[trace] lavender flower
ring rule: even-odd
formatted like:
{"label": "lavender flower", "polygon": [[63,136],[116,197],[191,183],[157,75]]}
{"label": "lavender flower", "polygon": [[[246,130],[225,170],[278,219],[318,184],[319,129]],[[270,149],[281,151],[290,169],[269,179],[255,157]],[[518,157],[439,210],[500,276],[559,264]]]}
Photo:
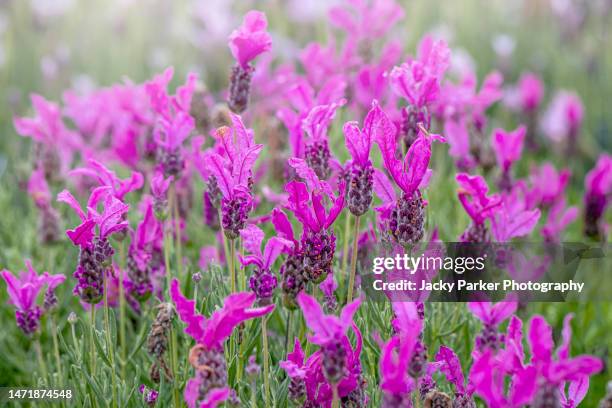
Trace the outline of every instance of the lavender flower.
{"label": "lavender flower", "polygon": [[271,49],[272,39],[266,30],[267,26],[267,21],[264,13],[252,10],[245,15],[242,25],[231,33],[229,40],[229,46],[232,53],[237,62],[232,69],[230,80],[228,107],[235,113],[239,114],[246,110],[248,103],[251,81],[254,69],[249,63],[260,54]]}
{"label": "lavender flower", "polygon": [[[16,307],[15,315],[17,326],[27,335],[31,335],[37,331],[42,314],[52,308],[55,303],[55,297],[54,292],[55,288],[65,280],[65,276],[60,274],[54,275],[50,275],[47,271],[40,275],[35,271],[30,260],[25,260],[27,271],[21,272],[17,278],[9,270],[2,270],[0,274],[6,283],[10,302]],[[48,286],[45,296],[45,302],[42,308],[36,304],[36,299],[40,291],[44,286]]]}
{"label": "lavender flower", "polygon": [[276,259],[282,252],[291,250],[293,246],[293,242],[283,238],[275,237],[270,238],[265,246],[264,251],[261,251],[264,235],[263,231],[254,225],[249,225],[240,232],[243,242],[244,248],[251,254],[246,256],[238,256],[244,268],[248,265],[255,265],[255,269],[249,280],[249,286],[257,296],[258,304],[262,306],[271,303],[273,293],[277,286],[277,279],[271,268]]}

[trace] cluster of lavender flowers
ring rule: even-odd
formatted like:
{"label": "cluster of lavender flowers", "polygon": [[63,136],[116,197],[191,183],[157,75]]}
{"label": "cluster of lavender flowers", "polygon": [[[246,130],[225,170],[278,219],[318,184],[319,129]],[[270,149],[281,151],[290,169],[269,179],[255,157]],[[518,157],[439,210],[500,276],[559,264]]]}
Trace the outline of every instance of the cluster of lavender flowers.
{"label": "cluster of lavender flowers", "polygon": [[[244,334],[244,321],[261,317],[262,335],[266,338],[266,320],[281,302],[292,316],[299,309],[310,335],[293,338],[293,350],[278,364],[285,372],[289,399],[299,407],[366,407],[375,397],[369,394],[361,353],[365,345],[379,344],[379,357],[368,356],[370,367],[378,364],[382,407],[433,407],[474,408],[478,397],[492,408],[577,406],[585,396],[590,376],[602,370],[601,360],[592,356],[570,357],[571,314],[564,321],[560,345],[555,352],[551,326],[538,314],[530,319],[524,348],[523,322],[516,316],[517,302],[469,302],[468,309],[483,325],[474,342],[468,375],[454,350],[444,344],[432,355],[425,340],[427,292],[407,301],[392,299],[393,318],[388,339],[359,329],[361,298],[341,302],[337,292],[345,271],[338,272],[336,223],[342,215],[354,217],[357,229],[343,239],[357,241],[351,257],[362,259],[377,241],[392,253],[402,253],[426,238],[438,241],[438,229],[428,229],[428,189],[435,141],[440,143],[456,166],[457,200],[471,221],[458,239],[465,243],[509,242],[533,234],[543,216],[548,217],[539,231],[546,242],[560,242],[565,229],[579,217],[578,206],[568,207],[567,190],[572,173],[546,162],[521,179],[518,164],[528,149],[537,150],[540,133],[573,153],[578,149],[584,109],[577,95],[560,91],[544,114],[539,114],[545,90],[539,76],[526,72],[515,86],[503,90],[504,77],[498,72],[488,74],[479,89],[476,75],[468,68],[455,80],[447,76],[453,58],[447,42],[427,35],[420,42],[415,56],[402,57],[401,45],[385,38],[404,11],[392,0],[354,1],[330,9],[330,20],[339,33],[330,44],[309,43],[299,54],[299,64],[275,66],[265,59],[256,67],[255,58],[273,49],[265,14],[251,10],[228,40],[236,64],[231,68],[226,102],[207,92],[193,72],[173,94],[167,89],[175,74],[172,67],[143,84],[118,84],[83,96],[66,92],[63,107],[33,95],[34,118],[15,118],[17,133],[34,139],[34,167],[27,188],[40,214],[40,239],[46,243],[60,241],[60,214],[51,206],[52,189],[69,179],[73,186],[58,193],[56,200],[70,205],[80,222],[65,234],[78,250],[74,294],[91,308],[100,303],[106,294],[110,308],[127,301],[135,313],[156,307],[157,313],[146,341],[152,360],[150,379],[159,384],[163,375],[179,388],[178,372],[167,363],[175,313],[186,326],[184,331],[196,342],[187,354],[192,376],[183,388],[184,398],[189,408],[236,404],[238,382],[231,378],[230,364],[243,364],[232,353]],[[243,292],[233,290],[208,318],[201,314],[197,297],[189,301],[182,267],[191,261],[180,253],[183,244],[196,245],[189,228],[195,200],[195,173],[204,180],[201,217],[216,245],[200,248],[202,270],[217,262],[228,266],[232,274],[236,260],[251,273]],[[64,275],[38,275],[27,261],[28,270],[17,278],[6,270],[2,272],[20,329],[28,336],[38,331],[41,315],[56,305],[55,288],[66,279]],[[603,153],[585,178],[584,235],[603,242],[610,231],[605,221],[612,191],[612,156]],[[515,111],[523,124],[512,131],[489,127],[488,109],[501,99]],[[343,164],[333,151],[334,119],[346,116],[353,118],[341,127],[349,159]],[[146,404],[155,405],[159,392],[143,385],[139,389]],[[288,152],[267,151],[277,134]],[[368,232],[359,231],[359,217],[372,218]],[[118,166],[130,176],[124,180],[107,166]],[[493,191],[484,176],[493,171],[497,181]],[[259,374],[252,359],[246,373],[255,379]],[[438,271],[420,270],[418,274],[431,281]],[[37,305],[38,292],[47,285],[43,307]],[[248,126],[261,122],[267,131],[257,134]],[[195,292],[207,273],[194,274]],[[282,191],[264,185],[267,175]],[[266,227],[269,222],[276,233],[266,240]],[[272,171],[280,156],[283,174]],[[259,351],[268,366],[267,346]],[[139,203],[127,204],[130,193]],[[77,197],[88,199],[83,209]],[[80,156],[86,167],[76,167]],[[438,125],[444,136],[433,132]]]}

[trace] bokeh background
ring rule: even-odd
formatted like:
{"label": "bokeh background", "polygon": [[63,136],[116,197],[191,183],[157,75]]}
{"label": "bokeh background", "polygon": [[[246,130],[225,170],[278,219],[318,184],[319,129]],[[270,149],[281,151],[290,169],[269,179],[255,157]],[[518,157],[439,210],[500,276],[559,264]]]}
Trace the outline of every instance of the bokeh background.
{"label": "bokeh background", "polygon": [[[211,92],[220,96],[227,85],[232,60],[227,44],[228,34],[239,24],[245,11],[255,8],[266,12],[272,36],[275,61],[296,59],[300,48],[312,41],[327,42],[331,28],[327,21],[327,10],[335,1],[316,0],[256,1],[198,0],[0,0],[0,215],[0,269],[8,265],[19,268],[22,257],[28,255],[40,259],[46,256],[36,248],[34,208],[23,189],[31,168],[29,157],[30,140],[16,136],[12,122],[13,117],[31,114],[29,94],[35,92],[58,102],[66,88],[83,93],[124,80],[141,83],[171,65],[175,67],[174,86],[182,81],[189,70],[197,72]],[[568,167],[574,172],[567,199],[572,205],[581,203],[584,176],[602,151],[612,152],[612,82],[609,77],[612,70],[612,0],[401,0],[407,14],[389,35],[402,40],[406,54],[412,53],[423,34],[430,33],[446,39],[453,50],[453,71],[470,65],[481,79],[493,69],[499,69],[510,87],[525,70],[541,75],[546,87],[545,107],[558,89],[572,90],[581,97],[585,107],[585,117],[577,155],[569,157],[554,151],[541,153],[558,166]],[[565,313],[575,312],[573,353],[594,353],[610,363],[609,351],[612,347],[612,309],[608,303],[533,305],[530,312],[542,312],[558,331]],[[454,197],[455,186],[450,162],[437,150],[434,159],[437,175],[428,194],[431,201],[441,203],[429,221],[439,227],[443,236],[457,236],[468,222]],[[0,305],[0,385],[27,383],[29,379],[25,340],[14,330],[13,311]],[[584,406],[593,408],[604,393],[611,372],[607,369],[593,379],[592,386]],[[516,119],[499,103],[491,112],[495,122],[508,129],[516,125]],[[568,240],[581,240],[581,225],[579,221],[568,230]],[[525,176],[532,161],[519,165],[518,176]],[[205,232],[193,231],[194,236],[210,241]],[[70,270],[71,261],[58,261],[59,266]],[[444,339],[434,337],[433,350]],[[340,124],[349,117],[336,120],[336,133]],[[610,271],[602,271],[603,280],[610,277]],[[461,332],[473,330],[468,323]],[[1,293],[0,300],[4,305],[6,295]]]}

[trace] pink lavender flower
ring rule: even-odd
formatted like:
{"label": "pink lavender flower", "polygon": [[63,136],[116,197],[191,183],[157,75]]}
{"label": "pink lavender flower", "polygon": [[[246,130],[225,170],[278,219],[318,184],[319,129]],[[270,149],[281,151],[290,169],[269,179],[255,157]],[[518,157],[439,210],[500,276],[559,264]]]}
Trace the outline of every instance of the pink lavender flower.
{"label": "pink lavender flower", "polygon": [[60,237],[60,218],[58,213],[51,203],[51,193],[42,169],[38,169],[33,171],[28,182],[28,192],[39,211],[39,219],[38,230],[40,239],[43,244],[53,243],[58,241]]}
{"label": "pink lavender flower", "polygon": [[582,382],[590,376],[600,371],[603,367],[602,361],[594,356],[584,355],[571,358],[569,354],[571,337],[571,324],[572,314],[565,317],[562,335],[562,343],[556,351],[556,360],[553,356],[554,345],[552,335],[552,329],[542,316],[537,315],[531,318],[528,334],[528,340],[531,351],[531,361],[529,366],[535,369],[535,380],[531,379],[537,384],[537,390],[534,394],[531,406],[535,408],[544,407],[552,402],[559,405],[561,400],[560,389],[564,389],[567,382],[577,384]]}
{"label": "pink lavender flower", "polygon": [[556,170],[553,164],[547,162],[532,170],[529,179],[531,184],[531,188],[529,192],[528,206],[534,206],[541,205],[545,207],[550,207],[558,200],[562,198],[571,177],[571,172],[568,168],[560,171]]}
{"label": "pink lavender flower", "polygon": [[404,17],[404,11],[400,5],[393,0],[376,0],[371,2],[356,2],[348,1],[344,4],[332,7],[329,12],[329,17],[332,24],[343,29],[348,34],[351,36],[353,41],[371,41],[374,39],[385,36],[388,31],[400,20]]}
{"label": "pink lavender flower", "polygon": [[168,194],[167,194],[170,184],[174,179],[173,175],[165,179],[162,172],[156,172],[151,181],[151,193],[153,197],[153,203],[154,213],[157,219],[162,220],[166,219],[168,208]]}
{"label": "pink lavender flower", "polygon": [[456,160],[456,165],[459,169],[464,171],[469,170],[477,164],[472,154],[470,144],[470,138],[467,119],[462,116],[458,120],[452,119],[447,119],[444,124],[444,133],[448,141],[450,148],[448,154]]}
{"label": "pink lavender flower", "polygon": [[366,213],[371,204],[373,196],[373,167],[369,157],[372,139],[376,132],[376,124],[380,122],[383,113],[377,102],[373,102],[372,108],[365,118],[363,128],[360,130],[357,122],[347,122],[343,129],[347,148],[353,159],[350,165],[350,173],[348,187],[347,205],[352,214],[356,216],[360,216]]}
{"label": "pink lavender flower", "polygon": [[[335,106],[336,108],[343,104],[342,97],[345,91],[347,84],[344,78],[335,76],[328,79],[317,94],[312,86],[304,78],[298,78],[295,83],[284,93],[288,103],[292,108],[284,106],[277,111],[277,117],[283,122],[289,133],[289,144],[291,148],[292,157],[305,158],[306,150],[306,145],[312,145],[315,141],[310,139],[306,140],[305,134],[306,130],[304,126],[305,122],[311,111],[320,106]],[[291,181],[296,177],[292,168],[285,168],[285,178],[287,182]],[[315,165],[314,169],[322,175],[329,164],[324,162],[321,171]],[[318,150],[310,146],[309,153],[314,153]],[[320,145],[325,144],[320,141]]]}
{"label": "pink lavender flower", "polygon": [[446,43],[441,40],[436,41],[431,37],[427,36],[422,39],[419,45],[417,58],[411,58],[404,64],[394,67],[389,74],[391,89],[399,96],[405,99],[409,105],[402,111],[403,119],[400,131],[407,148],[411,145],[420,132],[418,127],[419,123],[428,130],[432,119],[428,108],[438,97],[441,81],[450,63],[450,51]]}
{"label": "pink lavender flower", "polygon": [[[30,260],[25,260],[27,271],[20,272],[18,278],[7,270],[2,270],[1,275],[6,282],[9,301],[16,307],[15,316],[18,327],[27,335],[30,335],[37,331],[42,314],[52,308],[56,302],[55,293],[54,295],[55,288],[65,280],[65,276],[60,274],[50,275],[47,271],[40,275],[35,271]],[[40,291],[46,285],[45,303],[42,308],[35,303]]]}
{"label": "pink lavender flower", "polygon": [[231,110],[236,113],[241,113],[247,108],[251,81],[254,69],[250,64],[252,60],[262,53],[270,50],[272,43],[271,37],[267,31],[267,20],[265,14],[259,11],[251,10],[246,14],[240,27],[232,32],[229,38],[229,46],[232,53],[237,62],[232,69],[229,88],[228,105]]}
{"label": "pink lavender flower", "polygon": [[153,273],[157,267],[155,259],[156,255],[164,257],[158,242],[163,241],[163,233],[162,226],[153,214],[153,205],[149,202],[145,204],[144,217],[132,234],[132,238],[127,256],[127,273],[128,281],[126,287],[132,296],[140,301],[145,301],[153,292]]}
{"label": "pink lavender flower", "polygon": [[542,228],[541,232],[546,242],[561,242],[562,234],[568,225],[575,221],[578,216],[578,208],[574,206],[566,208],[566,199],[562,197],[553,204],[548,213],[546,222]]}
{"label": "pink lavender flower", "polygon": [[476,338],[476,347],[479,353],[483,353],[488,349],[496,351],[502,348],[505,341],[504,335],[498,332],[497,328],[503,321],[507,319],[516,311],[518,304],[516,301],[504,301],[494,304],[490,302],[468,302],[468,309],[483,323],[483,328],[481,332]]}
{"label": "pink lavender flower", "polygon": [[74,151],[80,148],[81,143],[77,134],[69,130],[63,122],[60,108],[57,104],[47,101],[41,95],[32,94],[30,98],[36,114],[33,118],[14,118],[14,125],[18,134],[25,137],[31,137],[34,142],[34,161],[44,172],[46,179],[57,179],[58,174],[63,174],[68,168],[72,159]]}
{"label": "pink lavender flower", "polygon": [[497,195],[488,196],[488,187],[483,177],[478,175],[473,176],[463,173],[456,174],[456,180],[459,185],[458,194],[459,200],[472,222],[460,237],[461,242],[470,242],[474,243],[481,242],[486,242],[490,240],[489,233],[485,221],[493,217],[496,209],[501,203],[501,198]]}
{"label": "pink lavender flower", "polygon": [[216,130],[215,134],[224,151],[223,156],[212,150],[205,155],[205,159],[209,161],[211,175],[216,178],[217,185],[223,197],[221,204],[222,218],[222,224],[226,236],[230,239],[236,239],[244,227],[253,203],[253,199],[250,189],[252,178],[252,168],[264,145],[255,144],[252,130],[247,130],[238,116],[232,114],[233,128],[223,127]]}
{"label": "pink lavender flower", "polygon": [[[303,263],[304,273],[308,280],[318,283],[322,282],[332,270],[332,264],[335,251],[335,235],[331,227],[344,207],[344,185],[340,186],[341,193],[334,197],[326,182],[320,182],[313,173],[309,176],[310,192],[304,183],[293,181],[287,184],[285,189],[289,194],[288,207],[303,225],[303,231],[301,239],[301,250],[303,254]],[[326,198],[334,201],[328,212],[324,204]],[[315,187],[319,182],[322,188],[326,187],[325,191]]]}
{"label": "pink lavender flower", "polygon": [[[58,194],[58,201],[68,204],[77,214],[82,222],[74,229],[65,231],[73,244],[80,247],[79,262],[74,275],[79,282],[73,291],[86,303],[95,304],[99,303],[103,295],[103,285],[104,273],[110,265],[114,250],[107,239],[113,234],[127,229],[128,223],[123,219],[129,207],[111,194],[111,186],[104,186],[94,189],[87,203],[87,214],[82,209],[77,201],[67,189]],[[101,214],[97,212],[96,208],[103,199],[104,209]],[[95,230],[97,226],[97,236]]]}
{"label": "pink lavender flower", "polygon": [[533,209],[528,207],[528,203],[525,196],[524,188],[519,183],[509,192],[502,194],[501,206],[497,207],[491,220],[492,232],[493,236],[497,242],[507,242],[514,238],[529,235],[535,228],[541,216],[541,212],[538,208]]}
{"label": "pink lavender flower", "polygon": [[340,317],[333,315],[325,315],[321,307],[316,299],[302,292],[297,296],[297,301],[303,313],[307,325],[313,333],[308,338],[311,343],[321,346],[323,371],[328,381],[333,384],[337,384],[346,374],[346,349],[340,340],[345,336],[348,329],[353,323],[353,317],[360,305],[362,299],[357,299],[343,308]]}
{"label": "pink lavender flower", "polygon": [[510,190],[512,186],[512,177],[510,172],[512,164],[519,160],[522,154],[523,145],[526,133],[526,126],[521,126],[513,131],[507,132],[502,129],[495,129],[492,136],[492,146],[496,156],[498,165],[501,169],[502,173],[499,185],[502,190]]}
{"label": "pink lavender flower", "polygon": [[[227,366],[223,352],[223,343],[231,334],[234,328],[244,321],[266,315],[274,309],[274,305],[256,308],[251,308],[257,297],[254,293],[236,293],[226,297],[222,308],[214,312],[208,319],[197,313],[194,300],[189,300],[184,297],[179,288],[179,283],[177,279],[173,279],[170,288],[170,296],[175,305],[177,313],[181,320],[186,323],[185,333],[189,335],[196,341],[196,345],[190,350],[189,360],[196,372],[195,377],[189,380],[185,388],[185,400],[190,408],[205,406],[214,407],[218,403],[229,397]],[[203,402],[210,405],[202,405]]]}
{"label": "pink lavender flower", "polygon": [[279,236],[293,243],[291,252],[289,252],[285,261],[280,269],[281,280],[281,289],[283,293],[283,305],[290,309],[297,309],[296,297],[304,288],[308,280],[308,276],[304,272],[304,255],[300,246],[300,242],[296,240],[290,221],[284,212],[277,208],[273,208],[271,220]]}
{"label": "pink lavender flower", "polygon": [[249,285],[252,291],[256,294],[259,305],[271,304],[273,293],[277,286],[277,280],[276,276],[271,270],[272,265],[280,254],[285,251],[290,251],[293,246],[293,242],[284,238],[276,237],[270,238],[265,246],[263,253],[261,247],[264,237],[264,232],[259,228],[254,225],[249,225],[240,232],[243,242],[243,246],[251,254],[243,257],[239,255],[239,259],[243,266],[254,265],[256,268],[251,276],[249,280]]}
{"label": "pink lavender flower", "polygon": [[538,75],[530,72],[524,72],[519,79],[518,85],[520,96],[520,102],[523,112],[530,113],[537,110],[539,107],[544,95],[544,84]]}
{"label": "pink lavender flower", "polygon": [[144,182],[144,178],[142,174],[138,172],[133,172],[129,179],[122,180],[116,176],[116,174],[101,163],[93,159],[88,161],[89,167],[79,168],[70,171],[69,175],[80,175],[90,177],[97,180],[99,186],[109,186],[109,193],[119,200],[123,201],[126,194],[139,189],[142,188]]}
{"label": "pink lavender flower", "polygon": [[314,106],[302,122],[302,127],[307,136],[305,140],[305,145],[304,158],[309,167],[314,170],[316,174],[320,179],[325,180],[329,179],[331,172],[331,164],[332,156],[329,147],[327,131],[333,119],[338,108],[344,105],[345,101],[343,98],[337,103],[333,103],[326,105]]}
{"label": "pink lavender flower", "polygon": [[338,285],[332,273],[328,275],[325,280],[318,285],[324,297],[324,309],[327,314],[335,313],[338,306],[338,302],[334,293],[338,287]]}
{"label": "pink lavender flower", "polygon": [[443,142],[442,136],[425,134],[421,129],[417,138],[410,147],[403,161],[399,160],[396,156],[396,130],[394,125],[382,111],[375,125],[375,140],[381,151],[385,167],[404,194],[398,199],[394,198],[395,194],[394,190],[388,191],[383,176],[374,181],[375,190],[382,197],[385,204],[379,211],[387,223],[388,232],[398,244],[405,245],[417,242],[422,239],[424,232],[424,208],[426,204],[422,198],[419,188],[427,174],[431,151],[432,140]]}
{"label": "pink lavender flower", "polygon": [[395,302],[394,311],[396,315],[398,332],[382,346],[381,357],[379,363],[380,379],[380,387],[384,393],[381,407],[389,408],[412,407],[411,393],[416,389],[416,382],[409,374],[409,367],[414,355],[422,329],[422,322],[418,315],[416,304],[411,302]]}
{"label": "pink lavender flower", "polygon": [[196,74],[190,74],[185,84],[176,90],[176,95],[172,96],[168,95],[167,87],[174,74],[173,68],[169,68],[145,85],[145,89],[150,101],[151,106],[156,115],[156,122],[153,132],[153,136],[157,151],[157,160],[163,171],[165,176],[173,176],[178,177],[183,170],[185,166],[182,150],[182,144],[189,136],[195,127],[195,122],[190,113],[191,103],[197,79]]}
{"label": "pink lavender flower", "polygon": [[553,142],[566,142],[570,148],[575,145],[581,129],[584,113],[584,108],[581,99],[577,94],[567,91],[559,91],[555,96],[545,113],[541,123],[542,129],[545,135]]}
{"label": "pink lavender flower", "polygon": [[612,192],[612,156],[607,154],[602,154],[599,158],[595,166],[587,175],[585,179],[585,195],[584,199],[585,205],[585,211],[584,215],[585,221],[585,235],[593,237],[604,237],[606,228],[602,219],[608,205],[610,193]]}
{"label": "pink lavender flower", "polygon": [[470,379],[466,382],[459,358],[451,348],[442,345],[436,355],[435,359],[438,364],[437,368],[443,373],[449,383],[450,382],[455,388],[455,394],[453,403],[453,407],[458,408],[475,408],[475,404],[471,395],[474,393],[474,387]]}
{"label": "pink lavender flower", "polygon": [[149,406],[155,406],[157,399],[159,395],[158,391],[151,389],[147,387],[143,384],[141,384],[138,389],[140,394],[142,394],[144,402]]}

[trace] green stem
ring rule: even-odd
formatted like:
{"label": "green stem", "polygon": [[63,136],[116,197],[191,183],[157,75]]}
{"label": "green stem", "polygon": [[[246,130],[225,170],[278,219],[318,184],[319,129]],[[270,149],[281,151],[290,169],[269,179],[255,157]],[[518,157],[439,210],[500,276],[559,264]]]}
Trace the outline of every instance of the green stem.
{"label": "green stem", "polygon": [[286,326],[285,347],[286,345],[285,355],[289,354],[289,349],[292,341],[291,336],[291,325],[293,313],[291,310],[288,310],[287,317]]}
{"label": "green stem", "polygon": [[231,292],[234,293],[236,292],[236,284],[235,261],[235,245],[234,240],[230,240],[229,244],[229,248],[230,252],[228,263],[229,263],[230,272],[231,288]]}
{"label": "green stem", "polygon": [[349,244],[350,228],[350,224],[351,214],[347,212],[345,220],[345,227],[343,241],[343,253],[341,270],[342,272],[342,276],[346,276],[344,275],[349,273],[347,267],[348,265],[348,252]]}
{"label": "green stem", "polygon": [[[240,267],[238,268],[239,278],[239,286],[238,286],[240,291],[245,291],[247,290],[246,283],[246,276],[244,267]],[[244,256],[243,249],[243,242],[242,237],[240,237],[239,244],[240,251],[239,252],[241,256]]]}
{"label": "green stem", "polygon": [[230,254],[229,253],[229,249],[226,236],[225,235],[225,231],[223,227],[221,209],[218,209],[218,214],[221,231],[222,240],[223,244],[224,254],[226,262],[229,266],[229,258]]}
{"label": "green stem", "polygon": [[57,328],[54,317],[50,319],[53,341],[55,358],[57,367],[60,388],[63,388],[63,377],[62,368],[59,350],[59,345],[57,333]]}
{"label": "green stem", "polygon": [[360,216],[355,216],[355,227],[353,239],[353,244],[351,260],[351,270],[349,279],[347,300],[347,304],[351,302],[352,300],[355,281],[356,267],[357,263],[358,247],[358,237]]}
{"label": "green stem", "polygon": [[270,380],[269,353],[268,346],[267,323],[267,316],[262,316],[262,335],[263,351],[262,355],[264,370],[264,377],[265,399],[265,406],[270,408]]}
{"label": "green stem", "polygon": [[251,408],[257,408],[257,391],[256,382],[252,382],[251,387]]}
{"label": "green stem", "polygon": [[178,198],[176,192],[176,186],[173,182],[171,189],[172,198],[171,202],[172,204],[173,218],[175,233],[175,246],[176,256],[177,268],[179,279],[182,275],[182,246],[179,211]]}
{"label": "green stem", "polygon": [[124,382],[126,379],[127,352],[126,335],[126,301],[123,275],[126,265],[125,241],[122,241],[120,245],[120,256],[119,289],[120,334],[121,358],[121,377]]}
{"label": "green stem", "polygon": [[173,326],[171,329],[171,353],[173,376],[173,389],[174,407],[179,408],[180,406],[180,395],[178,375],[178,367],[177,344],[176,332]]}
{"label": "green stem", "polygon": [[95,375],[95,348],[94,344],[95,326],[95,305],[91,303],[90,308],[90,351],[89,349],[90,355],[90,373],[93,379]]}
{"label": "green stem", "polygon": [[[108,295],[108,284],[107,271],[104,271],[104,320],[106,336],[107,347],[107,351],[111,367],[112,387],[112,391],[113,407],[118,408],[117,389],[114,359],[114,353],[112,341],[111,336],[109,316]],[[122,281],[122,277],[120,275],[120,282]],[[122,295],[120,292],[120,296]]]}
{"label": "green stem", "polygon": [[340,408],[340,400],[338,392],[337,384],[334,384],[332,385],[333,393],[332,408]]}
{"label": "green stem", "polygon": [[71,329],[72,339],[74,346],[75,353],[77,354],[79,361],[81,360],[82,356],[80,350],[81,350],[78,344],[78,341],[76,335],[75,328],[75,324],[71,324]]}
{"label": "green stem", "polygon": [[42,353],[42,349],[40,341],[40,338],[36,338],[34,344],[36,351],[37,354],[40,371],[40,373],[46,384],[47,382],[47,370],[46,365],[43,354]]}

